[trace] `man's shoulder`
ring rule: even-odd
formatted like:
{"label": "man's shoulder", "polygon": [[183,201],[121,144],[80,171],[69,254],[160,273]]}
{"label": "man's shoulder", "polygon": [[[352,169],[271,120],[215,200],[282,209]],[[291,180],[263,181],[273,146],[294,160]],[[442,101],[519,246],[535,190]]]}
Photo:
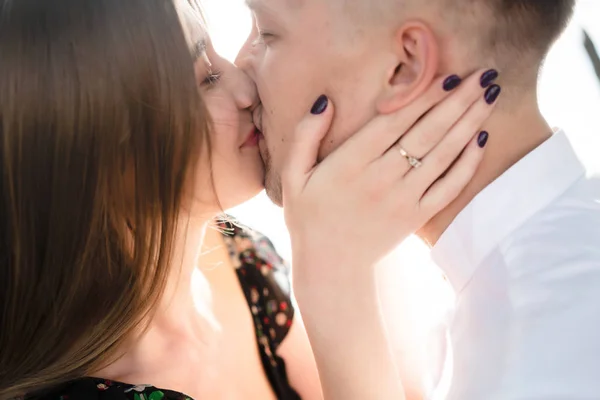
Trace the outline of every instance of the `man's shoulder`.
{"label": "man's shoulder", "polygon": [[548,236],[559,235],[563,240],[567,234],[570,239],[577,241],[584,239],[600,241],[600,236],[590,236],[583,233],[600,233],[600,182],[600,176],[582,176],[558,196],[532,216],[529,220],[524,223],[520,229],[525,235],[535,233]]}
{"label": "man's shoulder", "polygon": [[600,174],[589,173],[578,180],[567,190],[565,194],[558,199],[560,204],[560,200],[575,198],[579,199],[582,201],[593,201],[600,209]]}
{"label": "man's shoulder", "polygon": [[600,274],[600,176],[587,176],[580,179],[570,186],[568,190],[534,215],[519,228],[503,241],[501,248],[507,263],[530,264],[544,263],[558,265],[568,263],[572,265],[578,263],[593,264]]}

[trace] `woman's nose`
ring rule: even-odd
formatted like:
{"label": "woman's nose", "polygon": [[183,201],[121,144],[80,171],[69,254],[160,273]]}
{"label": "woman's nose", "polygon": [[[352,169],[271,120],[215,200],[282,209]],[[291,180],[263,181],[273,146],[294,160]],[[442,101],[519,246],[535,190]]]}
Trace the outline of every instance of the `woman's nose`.
{"label": "woman's nose", "polygon": [[259,100],[256,86],[254,82],[243,70],[237,69],[237,74],[239,75],[239,79],[236,80],[237,82],[235,90],[235,98],[236,104],[239,109],[251,109],[257,104]]}

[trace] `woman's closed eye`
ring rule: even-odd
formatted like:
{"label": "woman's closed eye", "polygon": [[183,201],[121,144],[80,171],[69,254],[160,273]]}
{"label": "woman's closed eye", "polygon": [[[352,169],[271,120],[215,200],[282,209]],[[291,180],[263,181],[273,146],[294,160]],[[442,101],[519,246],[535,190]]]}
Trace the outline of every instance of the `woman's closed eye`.
{"label": "woman's closed eye", "polygon": [[222,76],[222,73],[218,71],[210,71],[206,77],[203,80],[201,84],[203,86],[211,87],[217,85],[220,80]]}

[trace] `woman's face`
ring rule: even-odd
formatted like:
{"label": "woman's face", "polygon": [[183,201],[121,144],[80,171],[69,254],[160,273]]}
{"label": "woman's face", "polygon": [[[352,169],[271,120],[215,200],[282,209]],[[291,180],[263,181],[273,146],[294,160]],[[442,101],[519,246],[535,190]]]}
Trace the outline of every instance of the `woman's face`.
{"label": "woman's face", "polygon": [[264,167],[258,148],[258,135],[252,117],[252,111],[258,102],[257,93],[254,85],[247,75],[215,52],[202,20],[186,0],[176,0],[177,5],[188,42],[195,59],[196,80],[212,121],[210,135],[212,159],[212,165],[208,163],[206,155],[201,157],[198,165],[195,195],[196,201],[195,208],[202,208],[201,214],[220,212],[210,185],[210,168],[212,167],[215,188],[220,206],[226,209],[239,205],[256,195],[264,188]]}

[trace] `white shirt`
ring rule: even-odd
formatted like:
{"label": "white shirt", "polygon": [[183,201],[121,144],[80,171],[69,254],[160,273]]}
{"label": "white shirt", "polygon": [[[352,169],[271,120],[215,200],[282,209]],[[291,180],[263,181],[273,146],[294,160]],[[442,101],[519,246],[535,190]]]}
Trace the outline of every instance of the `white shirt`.
{"label": "white shirt", "polygon": [[452,339],[453,376],[448,400],[569,400],[600,399],[600,179],[586,177],[586,171],[575,154],[565,134],[561,131],[520,161],[484,190],[461,212],[433,249],[432,258],[444,271],[457,294],[457,304],[449,332]]}

